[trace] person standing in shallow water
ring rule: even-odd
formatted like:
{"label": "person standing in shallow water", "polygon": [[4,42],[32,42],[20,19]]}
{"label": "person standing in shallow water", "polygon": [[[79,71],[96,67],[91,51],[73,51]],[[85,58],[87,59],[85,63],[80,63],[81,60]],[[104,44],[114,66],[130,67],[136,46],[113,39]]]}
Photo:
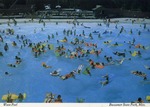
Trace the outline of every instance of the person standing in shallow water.
{"label": "person standing in shallow water", "polygon": [[141,97],[139,97],[136,102],[139,103],[144,103],[144,102]]}
{"label": "person standing in shallow water", "polygon": [[4,47],[4,49],[6,52],[9,48],[7,44],[7,42]]}
{"label": "person standing in shallow water", "polygon": [[55,102],[58,103],[62,103],[62,99],[60,94],[59,96],[58,94],[57,99],[55,99]]}
{"label": "person standing in shallow water", "polygon": [[22,102],[24,98],[24,96],[20,93],[19,92],[18,98],[19,102]]}

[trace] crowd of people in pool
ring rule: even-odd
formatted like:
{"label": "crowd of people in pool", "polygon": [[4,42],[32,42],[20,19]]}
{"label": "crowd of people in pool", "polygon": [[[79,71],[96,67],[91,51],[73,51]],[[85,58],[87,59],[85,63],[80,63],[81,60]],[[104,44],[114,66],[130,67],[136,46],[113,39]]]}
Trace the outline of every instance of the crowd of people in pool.
{"label": "crowd of people in pool", "polygon": [[[61,57],[73,59],[75,58],[78,59],[82,59],[87,58],[91,55],[95,55],[95,57],[99,57],[99,56],[104,50],[103,48],[99,48],[97,43],[92,43],[86,42],[84,38],[88,39],[93,40],[93,36],[95,33],[100,40],[102,37],[100,32],[98,31],[94,31],[87,36],[84,30],[83,30],[81,34],[77,34],[76,29],[73,28],[76,26],[82,26],[86,29],[90,29],[92,27],[85,26],[82,22],[81,25],[78,21],[74,21],[74,22],[66,22],[70,24],[72,23],[73,25],[72,29],[70,30],[65,29],[63,30],[64,38],[61,40],[56,40],[57,46],[49,42],[50,40],[54,40],[54,38],[57,38],[58,32],[56,32],[56,35],[52,34],[51,36],[47,34],[47,40],[36,43],[33,42],[29,39],[28,39],[26,35],[21,35],[15,34],[15,30],[11,29],[0,30],[1,35],[0,36],[0,40],[4,45],[4,52],[0,51],[0,57],[1,57],[5,56],[5,52],[10,51],[9,50],[9,48],[18,47],[22,49],[25,47],[30,47],[33,54],[37,59],[41,54],[47,53],[45,52],[49,51],[53,51],[56,57]],[[115,51],[112,53],[120,58],[121,59],[115,59],[111,56],[105,55],[103,58],[107,61],[105,62],[99,62],[95,61],[92,59],[88,59],[87,63],[89,63],[89,67],[82,64],[76,69],[78,70],[73,70],[69,73],[64,75],[61,74],[59,70],[55,70],[51,72],[51,76],[59,76],[61,80],[66,80],[70,78],[75,78],[76,75],[82,73],[86,75],[92,76],[92,72],[91,74],[92,69],[102,69],[106,67],[106,66],[115,65],[120,65],[126,60],[132,60],[132,58],[128,58],[126,57],[128,53],[132,56],[135,57],[141,57],[142,55],[140,49],[147,50],[149,47],[140,44],[136,44],[136,40],[134,37],[132,41],[124,41],[124,43],[122,44],[117,43],[119,42],[115,42],[113,45],[111,40],[105,41],[103,41],[103,44],[107,46],[113,46],[117,47],[125,44],[129,44],[129,48],[128,49],[124,49],[124,52],[120,51]],[[44,102],[62,102],[61,94],[60,96],[59,94],[55,100],[54,97],[52,93],[46,95],[46,98]],[[9,68],[10,67],[17,67],[21,64],[23,60],[20,56],[21,56],[19,51],[17,56],[15,56],[15,62],[13,63],[8,63]],[[147,75],[141,71],[136,70],[131,72],[133,73],[131,74],[142,77],[144,81],[147,80]],[[12,46],[9,45],[5,39],[7,35],[11,35],[12,36],[16,35],[16,41],[12,41]],[[107,74],[101,77],[105,79],[106,80],[100,82],[101,85],[104,86],[110,83],[109,74]],[[125,28],[122,25],[121,28],[118,34],[118,36],[120,36],[122,32],[127,32]],[[52,68],[52,66],[48,65],[44,62],[43,62],[41,67],[48,68]],[[42,19],[38,22],[43,24],[43,28],[41,29],[41,33],[46,25],[46,24]],[[127,51],[133,47],[140,50],[136,51],[133,51],[135,52],[129,51]],[[142,29],[147,29],[148,33],[150,31],[146,24],[144,24]],[[105,30],[102,34],[110,34],[113,32]],[[68,39],[72,34],[75,38],[71,41],[68,41],[71,39]],[[67,48],[66,44],[71,45],[72,45],[73,49],[71,49]],[[108,20],[106,24],[109,28],[109,24],[111,24],[110,20]],[[15,27],[17,24],[17,22],[14,18],[13,20]],[[9,71],[5,71],[5,75],[10,75]],[[139,30],[137,34],[140,36],[141,35],[141,31]],[[148,70],[150,70],[150,66],[144,67]],[[116,24],[115,29],[119,29],[116,22]],[[102,24],[98,22],[98,26],[102,26]],[[134,20],[132,22],[133,25],[137,20]],[[131,35],[133,32],[131,28],[130,33]],[[8,21],[8,26],[12,26],[11,25]],[[36,31],[34,28],[34,33],[36,33]],[[55,24],[58,25],[58,23]]]}

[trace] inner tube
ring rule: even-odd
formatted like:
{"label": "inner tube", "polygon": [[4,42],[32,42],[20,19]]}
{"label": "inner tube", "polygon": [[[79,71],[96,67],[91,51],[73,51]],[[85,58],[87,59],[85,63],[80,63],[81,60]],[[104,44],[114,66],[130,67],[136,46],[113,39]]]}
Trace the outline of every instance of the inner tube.
{"label": "inner tube", "polygon": [[150,101],[150,96],[146,96],[146,100],[149,101]]}

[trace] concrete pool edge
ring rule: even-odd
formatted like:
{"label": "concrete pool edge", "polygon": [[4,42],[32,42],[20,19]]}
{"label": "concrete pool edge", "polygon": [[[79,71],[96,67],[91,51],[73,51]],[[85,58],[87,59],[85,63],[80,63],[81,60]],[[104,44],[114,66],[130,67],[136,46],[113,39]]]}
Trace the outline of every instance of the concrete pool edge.
{"label": "concrete pool edge", "polygon": [[[132,23],[133,19],[134,20],[136,21],[133,23],[139,24],[146,23],[150,24],[150,19],[138,18],[112,18],[111,20],[110,18],[111,23]],[[54,23],[59,22],[57,23],[72,22],[75,20],[73,19],[41,19],[45,22]],[[102,23],[105,21],[102,19],[77,19],[76,21],[80,22],[81,23]],[[23,22],[32,23],[38,23],[39,21],[39,19],[35,19],[32,21],[31,19],[27,18],[20,18],[18,19],[19,18],[15,19],[18,23],[25,23]],[[0,23],[3,24],[8,23],[8,21],[11,23],[13,23],[13,20],[5,19],[0,19]]]}

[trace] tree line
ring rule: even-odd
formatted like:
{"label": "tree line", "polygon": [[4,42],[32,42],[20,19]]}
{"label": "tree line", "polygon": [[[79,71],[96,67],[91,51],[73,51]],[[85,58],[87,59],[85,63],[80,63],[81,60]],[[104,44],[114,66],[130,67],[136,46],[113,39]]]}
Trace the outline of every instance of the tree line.
{"label": "tree line", "polygon": [[[62,8],[79,8],[85,10],[90,10],[96,6],[97,5],[102,5],[103,7],[110,8],[120,8],[128,10],[137,10],[145,12],[150,12],[150,0],[17,0],[17,3],[18,4],[35,4],[37,10],[39,10],[44,9],[44,5],[49,4],[50,4],[52,9],[54,9],[56,5],[61,5]],[[3,2],[5,6],[5,8],[9,8],[13,2],[15,2],[16,0],[3,0]]]}

